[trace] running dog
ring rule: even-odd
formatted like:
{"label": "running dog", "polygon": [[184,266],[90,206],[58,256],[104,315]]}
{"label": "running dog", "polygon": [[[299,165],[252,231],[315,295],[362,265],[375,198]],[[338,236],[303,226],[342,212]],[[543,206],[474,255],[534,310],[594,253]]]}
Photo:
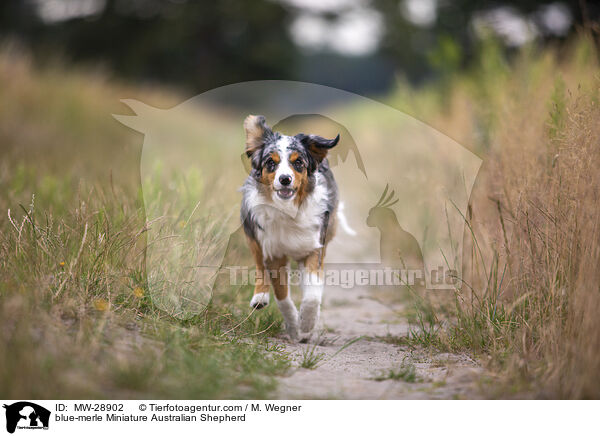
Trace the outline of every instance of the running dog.
{"label": "running dog", "polygon": [[[248,243],[256,264],[256,284],[250,306],[259,310],[269,303],[270,285],[273,286],[276,302],[284,318],[288,335],[294,340],[299,339],[299,333],[310,334],[318,321],[324,284],[323,262],[327,245],[334,236],[338,222],[352,234],[338,205],[338,189],[326,157],[329,150],[337,145],[340,139],[339,134],[333,139],[326,139],[316,135],[307,135],[300,133],[294,136],[287,136],[271,130],[263,116],[250,115],[243,122],[246,136],[245,152],[251,163],[251,171],[242,188],[241,219]],[[301,272],[302,301],[299,314],[290,296],[288,279],[289,263],[292,259],[297,261]]]}

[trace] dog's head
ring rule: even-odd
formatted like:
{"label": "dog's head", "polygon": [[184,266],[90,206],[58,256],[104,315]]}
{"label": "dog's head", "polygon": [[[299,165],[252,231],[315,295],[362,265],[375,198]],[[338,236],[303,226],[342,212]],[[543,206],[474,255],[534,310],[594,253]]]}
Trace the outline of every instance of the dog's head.
{"label": "dog's head", "polygon": [[334,147],[339,142],[339,134],[333,139],[329,140],[316,135],[307,135],[300,133],[294,136],[287,136],[271,130],[263,116],[249,115],[244,122],[246,137],[245,153],[251,161],[252,168],[251,176],[261,182],[261,189],[267,194],[269,198],[286,201],[294,200],[297,204],[301,203],[305,196],[313,189],[315,181],[315,173],[327,155],[328,150]]}

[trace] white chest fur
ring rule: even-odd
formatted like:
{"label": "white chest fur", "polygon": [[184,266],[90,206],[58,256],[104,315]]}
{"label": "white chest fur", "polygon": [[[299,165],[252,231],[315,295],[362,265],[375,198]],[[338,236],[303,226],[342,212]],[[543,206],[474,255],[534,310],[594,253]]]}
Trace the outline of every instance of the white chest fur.
{"label": "white chest fur", "polygon": [[320,237],[323,215],[327,207],[327,195],[326,188],[322,185],[317,183],[313,192],[305,198],[300,207],[296,207],[291,200],[283,200],[276,198],[269,202],[263,202],[260,198],[256,198],[252,210],[255,222],[259,225],[256,236],[262,248],[264,259],[286,256],[296,260],[300,260],[316,249],[321,247]]}

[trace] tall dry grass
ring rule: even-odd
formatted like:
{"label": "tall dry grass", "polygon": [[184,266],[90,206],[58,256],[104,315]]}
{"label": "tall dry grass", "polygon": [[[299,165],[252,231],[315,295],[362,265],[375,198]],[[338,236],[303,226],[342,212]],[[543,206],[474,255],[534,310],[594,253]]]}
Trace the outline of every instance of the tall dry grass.
{"label": "tall dry grass", "polygon": [[[568,84],[558,75],[548,104],[543,106],[548,115],[543,123],[533,117],[534,127],[525,126],[503,137],[502,144],[492,155],[495,164],[488,183],[494,185],[493,199],[496,203],[502,237],[496,244],[498,254],[506,265],[504,289],[508,306],[514,318],[509,345],[514,354],[509,364],[525,376],[534,378],[549,394],[564,397],[584,398],[600,396],[600,288],[599,284],[600,248],[599,230],[600,216],[599,199],[600,179],[598,169],[600,162],[600,113],[597,100],[597,90],[600,83],[595,77],[589,84],[575,83]],[[511,116],[504,123],[514,122]],[[594,60],[589,67],[597,66]]]}
{"label": "tall dry grass", "polygon": [[[465,238],[465,281],[456,292],[456,300],[428,318],[435,321],[446,319],[448,329],[442,329],[433,342],[429,336],[427,342],[439,347],[468,350],[485,357],[506,383],[494,384],[499,394],[559,398],[600,398],[600,202],[600,129],[598,44],[586,34],[561,49],[550,49],[539,52],[529,48],[512,60],[482,58],[469,75],[455,79],[447,111],[439,110],[429,121],[481,155],[484,163],[472,196]],[[424,330],[420,337],[430,335],[431,330]]]}

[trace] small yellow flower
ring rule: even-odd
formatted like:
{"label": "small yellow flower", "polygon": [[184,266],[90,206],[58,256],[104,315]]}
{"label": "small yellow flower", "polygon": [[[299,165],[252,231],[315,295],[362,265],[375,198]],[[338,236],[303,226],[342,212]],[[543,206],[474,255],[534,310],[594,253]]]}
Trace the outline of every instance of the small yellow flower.
{"label": "small yellow flower", "polygon": [[107,310],[109,306],[108,301],[107,301],[103,299],[98,299],[94,301],[94,306],[96,310],[101,311],[105,311]]}
{"label": "small yellow flower", "polygon": [[144,291],[141,287],[137,286],[133,291],[134,296],[138,298],[142,298],[144,295]]}
{"label": "small yellow flower", "polygon": [[65,262],[63,261],[62,260],[59,264],[60,267],[64,267],[65,266]]}

